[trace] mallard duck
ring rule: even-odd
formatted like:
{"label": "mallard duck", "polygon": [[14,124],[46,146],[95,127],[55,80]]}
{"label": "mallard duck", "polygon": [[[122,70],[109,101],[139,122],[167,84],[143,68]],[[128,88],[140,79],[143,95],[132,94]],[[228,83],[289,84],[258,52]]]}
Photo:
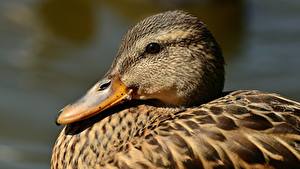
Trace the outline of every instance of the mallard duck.
{"label": "mallard duck", "polygon": [[51,169],[74,168],[130,168],[134,169],[143,168],[155,168],[192,169],[196,168],[211,169],[231,168],[238,169],[300,169],[300,104],[276,94],[262,92],[254,90],[241,90],[229,92],[223,92],[224,78],[224,60],[219,46],[205,25],[194,16],[182,11],[169,11],[148,17],[129,30],[124,37],[116,58],[108,72],[103,79],[98,82],[78,101],[63,108],[57,119],[58,124],[66,125],[58,137],[53,149],[51,164]]}

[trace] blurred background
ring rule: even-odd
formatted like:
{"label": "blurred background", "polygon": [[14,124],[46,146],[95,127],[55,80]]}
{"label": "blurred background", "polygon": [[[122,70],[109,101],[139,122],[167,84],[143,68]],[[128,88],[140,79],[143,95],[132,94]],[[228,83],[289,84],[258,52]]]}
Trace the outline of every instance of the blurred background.
{"label": "blurred background", "polygon": [[0,0],[0,169],[45,169],[49,167],[51,148],[61,127],[56,126],[54,122],[59,109],[80,96],[105,73],[116,53],[123,33],[132,25],[141,19],[152,14],[171,9],[183,9],[196,15],[204,21],[222,46],[227,64],[226,69],[226,90],[245,89],[256,89],[279,93],[290,98],[300,101],[300,4],[300,0],[166,0]]}

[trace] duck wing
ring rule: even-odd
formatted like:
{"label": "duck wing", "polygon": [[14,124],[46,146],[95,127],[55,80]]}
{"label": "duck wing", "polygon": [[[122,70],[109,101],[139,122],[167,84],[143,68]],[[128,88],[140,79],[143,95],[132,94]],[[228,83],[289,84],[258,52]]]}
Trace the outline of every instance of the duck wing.
{"label": "duck wing", "polygon": [[[192,169],[196,168],[211,169],[231,168],[264,169],[284,169],[282,168],[296,169],[300,168],[300,104],[294,101],[286,99],[278,95],[256,91],[235,91],[221,98],[199,107],[183,109],[179,110],[175,113],[164,116],[160,116],[152,123],[142,129],[141,137],[135,137],[127,144],[125,149],[115,154],[113,159],[105,167],[120,168],[185,168]],[[161,109],[157,109],[155,113],[160,115],[168,111]],[[140,109],[152,109],[145,107],[140,107]]]}

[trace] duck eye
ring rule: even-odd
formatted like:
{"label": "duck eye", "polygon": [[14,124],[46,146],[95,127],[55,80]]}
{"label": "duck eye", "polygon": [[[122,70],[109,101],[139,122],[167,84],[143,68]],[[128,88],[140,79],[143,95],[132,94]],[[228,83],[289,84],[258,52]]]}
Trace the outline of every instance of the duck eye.
{"label": "duck eye", "polygon": [[152,54],[156,54],[160,52],[161,51],[161,47],[160,44],[156,43],[150,43],[146,46],[146,50],[144,50],[148,53]]}

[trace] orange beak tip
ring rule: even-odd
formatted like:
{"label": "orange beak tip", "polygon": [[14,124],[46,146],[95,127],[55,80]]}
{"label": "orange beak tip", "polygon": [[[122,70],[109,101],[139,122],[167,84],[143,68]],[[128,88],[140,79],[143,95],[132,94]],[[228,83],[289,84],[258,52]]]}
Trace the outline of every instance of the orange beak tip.
{"label": "orange beak tip", "polygon": [[55,119],[55,123],[57,126],[61,126],[61,124],[56,120],[58,119]]}
{"label": "orange beak tip", "polygon": [[55,123],[57,126],[61,126],[62,124],[58,121],[60,121],[59,118],[60,120],[60,115],[63,111],[63,109],[61,109],[55,119]]}

